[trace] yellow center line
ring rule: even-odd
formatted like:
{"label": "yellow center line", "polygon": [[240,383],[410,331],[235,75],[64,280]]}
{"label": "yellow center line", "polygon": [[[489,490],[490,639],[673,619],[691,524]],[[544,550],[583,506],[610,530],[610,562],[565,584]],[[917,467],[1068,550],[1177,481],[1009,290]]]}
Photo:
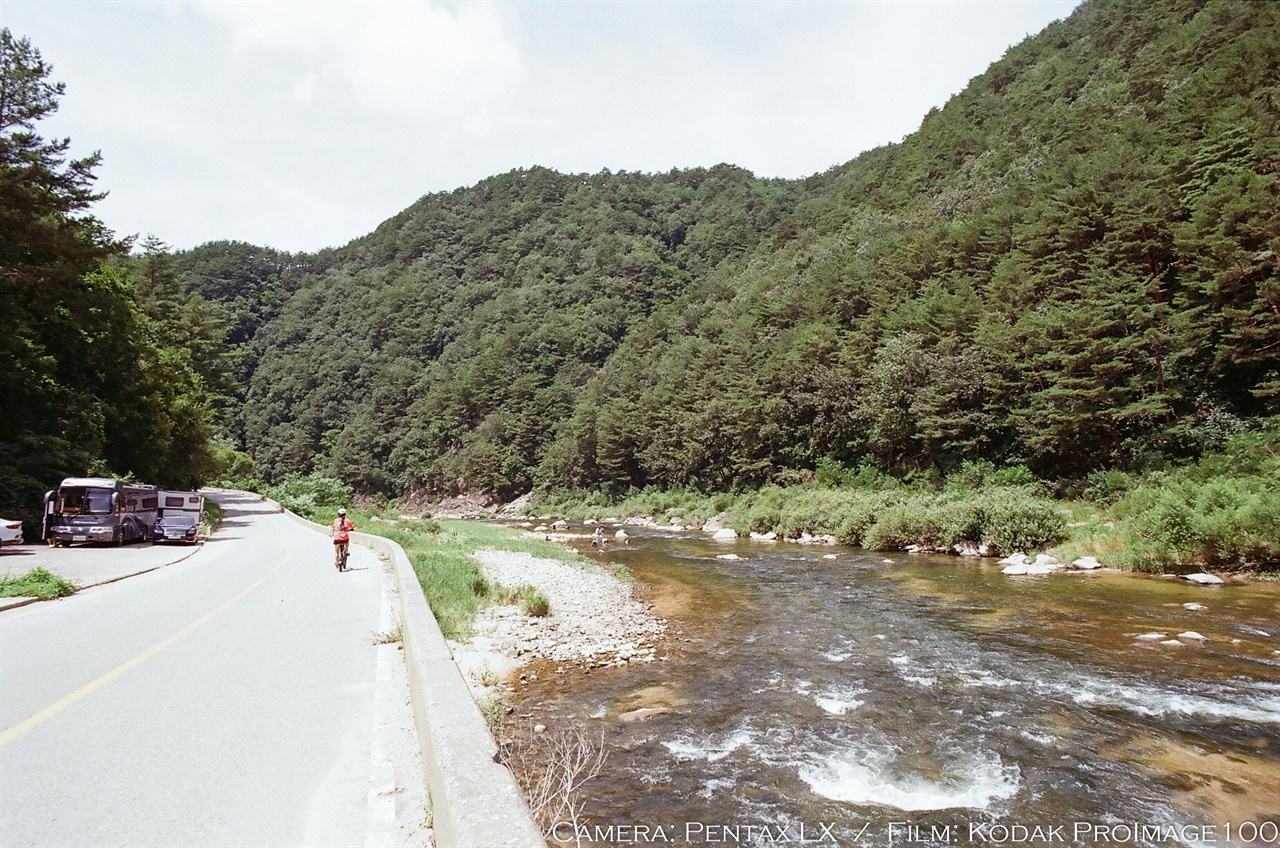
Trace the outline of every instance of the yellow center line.
{"label": "yellow center line", "polygon": [[137,666],[145,662],[207,623],[245,598],[281,571],[289,561],[292,554],[287,546],[284,557],[274,569],[219,606],[211,610],[173,634],[21,722],[12,726],[0,733],[0,746],[4,745],[58,714]]}

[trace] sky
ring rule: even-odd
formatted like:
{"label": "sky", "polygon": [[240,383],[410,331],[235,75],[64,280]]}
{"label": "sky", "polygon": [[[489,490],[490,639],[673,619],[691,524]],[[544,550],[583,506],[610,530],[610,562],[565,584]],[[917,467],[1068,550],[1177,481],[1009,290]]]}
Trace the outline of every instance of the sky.
{"label": "sky", "polygon": [[928,109],[942,105],[1013,45],[1073,11],[1080,0],[525,0],[521,2],[161,0],[0,0],[0,25],[30,39],[66,89],[58,112],[37,127],[44,138],[70,138],[73,156],[101,151],[96,188],[109,194],[90,210],[119,236],[156,236],[176,250],[226,238],[296,252],[345,245],[428,194],[473,185],[486,177],[536,165],[568,173],[647,172],[730,163],[764,177],[796,178],[818,173],[915,132]]}

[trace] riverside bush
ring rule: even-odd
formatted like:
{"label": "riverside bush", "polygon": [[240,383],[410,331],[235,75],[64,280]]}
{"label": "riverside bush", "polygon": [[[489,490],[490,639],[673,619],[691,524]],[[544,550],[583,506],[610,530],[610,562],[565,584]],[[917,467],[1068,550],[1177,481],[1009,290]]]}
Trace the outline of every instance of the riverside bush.
{"label": "riverside bush", "polygon": [[873,550],[901,550],[911,545],[934,547],[938,545],[938,529],[930,518],[928,505],[918,496],[905,502],[888,508],[882,512],[865,532],[862,542],[864,547]]}
{"label": "riverside bush", "polygon": [[1052,502],[1031,495],[1021,488],[989,489],[979,497],[984,519],[980,541],[989,542],[998,554],[1037,550],[1057,543],[1066,538],[1066,519]]}
{"label": "riverside bush", "polygon": [[265,494],[289,510],[313,520],[331,518],[328,514],[348,505],[352,495],[352,489],[341,481],[313,471],[310,475],[294,475],[287,478],[279,485],[267,487]]}
{"label": "riverside bush", "polygon": [[1269,569],[1280,567],[1280,417],[1259,422],[1254,429],[1236,434],[1227,440],[1220,453],[1208,454],[1192,465],[1148,477],[1115,505],[1115,514],[1127,524],[1128,537],[1123,565],[1142,570],[1162,570],[1204,566],[1231,567],[1251,566]]}
{"label": "riverside bush", "polygon": [[1136,539],[1134,545],[1135,555],[1162,566],[1211,565],[1223,567],[1253,565],[1270,568],[1280,565],[1280,483],[1275,478],[1249,475],[1215,479],[1201,484],[1184,476],[1141,486],[1117,508],[1128,514]]}

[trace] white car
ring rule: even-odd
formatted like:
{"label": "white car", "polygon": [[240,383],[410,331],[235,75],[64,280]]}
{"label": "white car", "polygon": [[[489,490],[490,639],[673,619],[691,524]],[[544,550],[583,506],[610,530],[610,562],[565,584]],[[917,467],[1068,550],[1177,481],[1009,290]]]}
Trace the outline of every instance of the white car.
{"label": "white car", "polygon": [[21,521],[5,519],[0,519],[0,546],[22,544],[24,540]]}

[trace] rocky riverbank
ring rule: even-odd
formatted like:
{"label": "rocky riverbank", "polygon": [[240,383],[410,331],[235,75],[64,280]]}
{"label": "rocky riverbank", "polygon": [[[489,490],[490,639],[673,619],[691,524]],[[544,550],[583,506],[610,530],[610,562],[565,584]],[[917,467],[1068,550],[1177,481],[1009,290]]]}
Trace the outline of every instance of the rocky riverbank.
{"label": "rocky riverbank", "polygon": [[508,679],[521,666],[539,660],[554,662],[559,670],[574,666],[597,667],[654,661],[657,645],[665,633],[666,622],[653,614],[648,605],[636,597],[631,583],[592,563],[579,564],[536,557],[527,553],[487,550],[475,554],[488,581],[511,588],[529,584],[550,600],[550,614],[542,617],[529,616],[519,606],[495,604],[480,612],[469,640],[449,642],[456,661],[478,698],[489,696],[489,687]]}

